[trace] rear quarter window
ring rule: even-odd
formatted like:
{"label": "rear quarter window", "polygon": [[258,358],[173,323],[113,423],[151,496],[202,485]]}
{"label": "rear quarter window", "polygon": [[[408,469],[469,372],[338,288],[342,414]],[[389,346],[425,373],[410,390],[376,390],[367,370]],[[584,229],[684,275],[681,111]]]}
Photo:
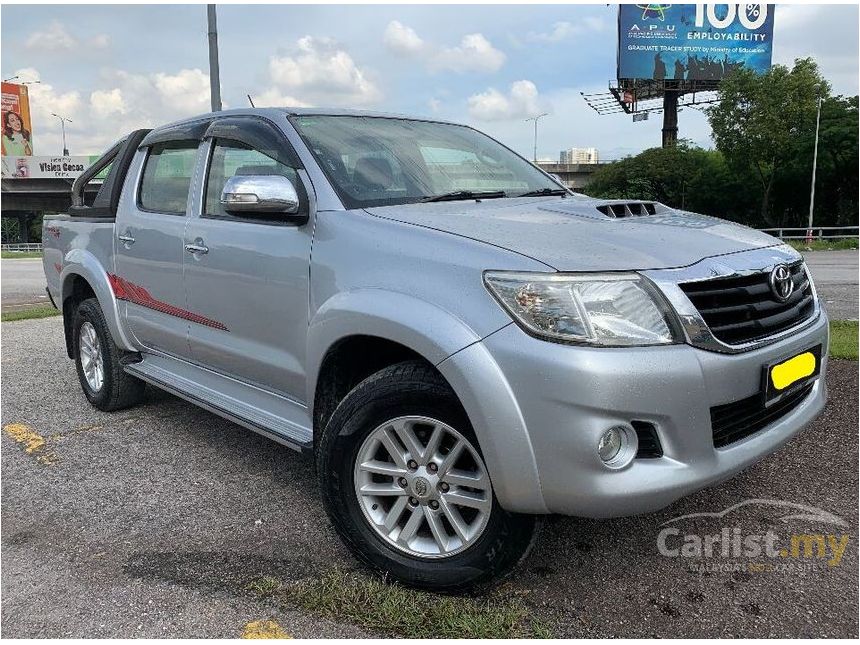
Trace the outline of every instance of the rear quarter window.
{"label": "rear quarter window", "polygon": [[187,201],[196,160],[198,142],[171,142],[156,144],[150,147],[145,164],[139,192],[139,206],[144,210],[160,213],[182,215],[186,213]]}

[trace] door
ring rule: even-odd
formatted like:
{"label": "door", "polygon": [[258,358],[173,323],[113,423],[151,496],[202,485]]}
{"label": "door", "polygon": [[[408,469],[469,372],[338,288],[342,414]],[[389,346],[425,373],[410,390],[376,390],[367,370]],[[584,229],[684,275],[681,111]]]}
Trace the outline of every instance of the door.
{"label": "door", "polygon": [[[235,175],[283,175],[294,184],[300,199],[300,210],[307,214],[309,207],[306,189],[294,162],[296,153],[281,154],[282,146],[290,146],[274,126],[267,136],[245,137],[246,141],[265,141],[265,150],[233,139],[215,138],[208,142],[208,168],[200,199],[195,200],[199,210],[186,229],[185,279],[187,307],[215,323],[207,325],[192,325],[190,331],[191,351],[195,362],[230,376],[303,402],[305,397],[305,352],[308,323],[309,273],[312,226],[291,224],[282,214],[236,216],[228,213],[221,207],[220,198],[226,180]],[[239,137],[245,122],[233,117],[231,127],[222,130]],[[248,126],[259,131],[260,123],[249,118]],[[278,146],[272,144],[273,137],[281,137]]]}
{"label": "door", "polygon": [[138,177],[136,190],[124,192],[118,209],[115,230],[115,272],[112,283],[117,298],[125,302],[127,327],[139,344],[148,349],[164,352],[185,359],[189,359],[188,328],[192,313],[187,310],[182,278],[184,254],[183,237],[187,221],[189,193],[200,141],[168,141],[146,147],[139,151],[128,173],[129,178]]}

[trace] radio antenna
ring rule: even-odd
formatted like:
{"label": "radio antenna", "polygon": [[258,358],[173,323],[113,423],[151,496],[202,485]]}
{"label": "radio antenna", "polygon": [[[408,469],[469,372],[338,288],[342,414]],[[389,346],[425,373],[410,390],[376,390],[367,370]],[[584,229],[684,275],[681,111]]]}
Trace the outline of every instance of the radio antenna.
{"label": "radio antenna", "polygon": [[250,94],[247,94],[247,97],[252,108],[255,108],[255,106]]}

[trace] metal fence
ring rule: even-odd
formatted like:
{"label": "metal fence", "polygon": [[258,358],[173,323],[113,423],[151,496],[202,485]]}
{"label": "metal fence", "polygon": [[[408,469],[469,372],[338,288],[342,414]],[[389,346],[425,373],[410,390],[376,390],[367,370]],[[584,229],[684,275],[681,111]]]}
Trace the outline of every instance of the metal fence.
{"label": "metal fence", "polygon": [[15,243],[13,244],[4,244],[0,245],[0,249],[4,252],[42,252],[42,243]]}
{"label": "metal fence", "polygon": [[858,237],[858,226],[843,226],[841,227],[815,227],[811,228],[803,227],[784,227],[759,229],[765,232],[785,240],[802,240],[809,239],[822,240],[849,239]]}

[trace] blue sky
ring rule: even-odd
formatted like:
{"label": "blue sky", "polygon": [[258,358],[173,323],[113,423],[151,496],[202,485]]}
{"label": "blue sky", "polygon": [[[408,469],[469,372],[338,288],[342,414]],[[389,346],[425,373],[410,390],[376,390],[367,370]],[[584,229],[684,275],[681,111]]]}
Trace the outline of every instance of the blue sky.
{"label": "blue sky", "polygon": [[[598,116],[584,102],[579,93],[604,90],[615,71],[616,6],[596,5],[489,5],[451,6],[221,5],[218,9],[224,103],[230,107],[246,105],[249,92],[258,104],[337,105],[434,116],[472,124],[531,157],[533,129],[524,119],[539,112],[549,112],[540,125],[539,157],[556,158],[560,149],[575,146],[599,148],[602,158],[614,158],[660,144],[660,115],[635,125],[627,115]],[[55,111],[73,119],[67,134],[72,154],[97,153],[125,131],[209,111],[205,5],[84,5],[80,6],[6,5],[2,7],[2,78],[20,74],[24,80],[41,79],[41,84],[31,86],[35,154],[58,154],[62,148]],[[778,5],[775,19],[774,62],[789,63],[796,57],[813,55],[837,93],[858,94],[858,6],[839,5]],[[681,136],[709,147],[709,128],[702,114],[689,108],[680,114]]]}

